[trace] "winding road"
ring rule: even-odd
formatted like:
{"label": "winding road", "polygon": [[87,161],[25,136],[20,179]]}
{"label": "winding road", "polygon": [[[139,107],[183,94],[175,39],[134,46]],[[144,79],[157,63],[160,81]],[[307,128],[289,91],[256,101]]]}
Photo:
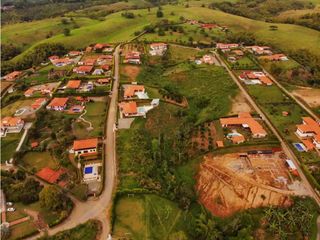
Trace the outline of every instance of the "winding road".
{"label": "winding road", "polygon": [[[119,57],[120,45],[118,45],[115,50],[114,55],[114,81],[112,91],[112,95],[106,121],[105,134],[106,138],[104,141],[105,148],[104,181],[104,189],[102,193],[99,197],[90,199],[85,202],[81,202],[74,198],[72,198],[74,204],[74,208],[69,217],[63,222],[55,227],[48,229],[47,233],[50,235],[72,228],[91,219],[97,219],[101,221],[102,225],[102,231],[100,239],[106,240],[110,231],[110,218],[109,214],[111,208],[117,170],[116,165],[116,160],[115,137],[114,126],[116,122],[119,80]],[[34,240],[38,238],[40,234],[26,239]]]}

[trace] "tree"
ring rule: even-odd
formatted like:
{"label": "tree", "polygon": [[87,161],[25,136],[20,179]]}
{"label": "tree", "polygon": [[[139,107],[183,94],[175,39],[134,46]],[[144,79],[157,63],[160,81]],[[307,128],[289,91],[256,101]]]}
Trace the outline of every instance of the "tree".
{"label": "tree", "polygon": [[158,18],[162,18],[164,16],[163,12],[159,9],[156,14],[156,15]]}
{"label": "tree", "polygon": [[68,20],[66,18],[62,18],[64,19],[61,19],[61,23],[64,25],[68,24]]}
{"label": "tree", "polygon": [[40,205],[45,208],[49,210],[58,211],[65,210],[66,208],[66,198],[61,191],[54,186],[50,185],[43,188],[39,195],[40,199]]}
{"label": "tree", "polygon": [[63,34],[66,36],[70,36],[70,29],[66,28],[63,30]]}

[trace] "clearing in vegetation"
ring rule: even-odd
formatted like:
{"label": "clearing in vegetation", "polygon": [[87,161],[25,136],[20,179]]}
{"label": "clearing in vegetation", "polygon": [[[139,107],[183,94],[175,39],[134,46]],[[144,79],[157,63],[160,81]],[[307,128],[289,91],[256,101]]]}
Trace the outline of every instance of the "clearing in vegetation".
{"label": "clearing in vegetation", "polygon": [[225,217],[243,209],[254,208],[262,206],[275,205],[286,206],[290,205],[289,195],[294,194],[293,191],[288,190],[287,183],[291,183],[286,169],[285,162],[280,152],[270,155],[251,155],[236,153],[221,155],[209,155],[205,156],[204,160],[201,164],[197,180],[197,189],[199,193],[200,202],[215,215]]}

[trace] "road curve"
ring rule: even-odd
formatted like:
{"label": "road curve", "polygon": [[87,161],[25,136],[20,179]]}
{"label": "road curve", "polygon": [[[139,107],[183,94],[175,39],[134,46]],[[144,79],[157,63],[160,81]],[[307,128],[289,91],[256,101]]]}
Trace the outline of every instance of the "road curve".
{"label": "road curve", "polygon": [[238,86],[245,96],[246,98],[255,110],[258,113],[281,143],[282,148],[285,154],[294,162],[296,166],[302,182],[307,189],[309,193],[310,196],[314,198],[318,205],[320,206],[320,199],[314,189],[309,182],[301,169],[299,161],[295,155],[287,144],[270,121],[256,103],[246,90],[242,85],[238,78],[234,74],[227,66],[218,53],[215,53],[216,57],[217,57],[221,64],[228,72],[234,81]]}
{"label": "road curve", "polygon": [[[60,224],[55,227],[48,229],[48,234],[52,235],[57,233],[74,227],[91,219],[97,219],[101,221],[102,227],[101,239],[106,239],[110,231],[110,221],[109,214],[112,203],[112,199],[116,176],[116,159],[115,138],[114,125],[116,121],[117,113],[118,88],[119,84],[119,53],[120,45],[116,47],[114,54],[114,82],[112,90],[112,95],[107,116],[105,132],[106,139],[104,141],[105,146],[104,185],[104,190],[100,196],[89,200],[85,202],[81,202],[72,197],[74,204],[74,208],[68,218]],[[40,233],[27,239],[32,240],[40,237]]]}

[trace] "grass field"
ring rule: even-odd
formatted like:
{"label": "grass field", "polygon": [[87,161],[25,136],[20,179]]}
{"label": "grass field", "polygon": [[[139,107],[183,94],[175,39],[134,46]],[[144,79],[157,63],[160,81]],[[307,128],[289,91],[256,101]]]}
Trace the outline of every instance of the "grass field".
{"label": "grass field", "polygon": [[49,167],[54,169],[58,167],[58,163],[57,162],[54,158],[49,152],[29,152],[24,155],[22,160],[25,167],[31,170],[32,169],[36,169],[34,170],[38,171],[45,167]]}
{"label": "grass field", "polygon": [[3,163],[6,161],[10,160],[13,156],[20,140],[22,136],[23,132],[23,131],[20,133],[13,133],[7,134],[7,136],[3,138],[1,138],[1,163]]}
{"label": "grass field", "polygon": [[138,195],[140,196],[126,197],[121,197],[116,204],[116,220],[115,220],[113,236],[116,238],[120,238],[126,236],[130,236],[131,239],[153,239],[157,240],[166,239],[178,239],[174,237],[176,233],[181,231],[183,232],[188,224],[185,220],[187,216],[187,214],[181,210],[172,202],[155,195]]}
{"label": "grass field", "polygon": [[21,239],[25,236],[29,236],[29,235],[34,233],[34,234],[38,232],[38,231],[35,227],[31,220],[24,222],[20,224],[14,226],[10,228],[10,235],[9,240],[12,240]]}
{"label": "grass field", "polygon": [[83,117],[87,121],[91,122],[93,129],[92,131],[87,131],[86,127],[90,126],[86,123],[81,122],[75,124],[75,135],[79,138],[93,137],[97,137],[102,136],[104,128],[104,125],[106,113],[107,103],[105,102],[90,102],[86,104],[86,108],[87,112]]}
{"label": "grass field", "polygon": [[[245,31],[254,33],[259,41],[260,40],[284,50],[308,49],[318,55],[320,55],[320,46],[319,42],[320,32],[299,26],[286,24],[272,24],[278,26],[278,31],[269,31],[270,24],[265,22],[253,20],[237,16],[206,8],[196,7],[192,7],[186,8],[182,6],[163,6],[164,18],[177,21],[182,16],[188,19],[195,19],[202,20],[207,22],[214,21],[222,25],[227,25],[232,31],[239,32]],[[149,12],[145,9],[132,11],[137,16],[133,19],[127,19],[121,16],[121,12],[115,13],[107,16],[104,21],[101,21],[75,29],[71,31],[71,36],[66,37],[62,34],[57,35],[47,39],[39,41],[32,45],[28,50],[29,51],[37,44],[45,42],[59,42],[64,44],[69,47],[78,48],[84,47],[91,43],[100,42],[118,42],[128,40],[134,36],[134,32],[140,30],[145,26],[151,23],[154,23],[160,20],[156,16],[156,9],[154,8]],[[27,51],[14,58],[13,62],[24,56]],[[8,38],[8,33],[3,33],[3,39]],[[175,36],[178,39],[185,36]],[[154,40],[160,40],[157,36]],[[174,15],[169,14],[173,11]],[[294,34],[295,38],[291,39]],[[15,27],[19,28],[19,25]]]}
{"label": "grass field", "polygon": [[5,107],[1,109],[1,115],[2,117],[9,116],[13,116],[16,111],[17,110],[22,107],[29,106],[34,102],[34,99],[27,99],[25,100],[21,100],[13,102],[15,103],[10,104]]}

